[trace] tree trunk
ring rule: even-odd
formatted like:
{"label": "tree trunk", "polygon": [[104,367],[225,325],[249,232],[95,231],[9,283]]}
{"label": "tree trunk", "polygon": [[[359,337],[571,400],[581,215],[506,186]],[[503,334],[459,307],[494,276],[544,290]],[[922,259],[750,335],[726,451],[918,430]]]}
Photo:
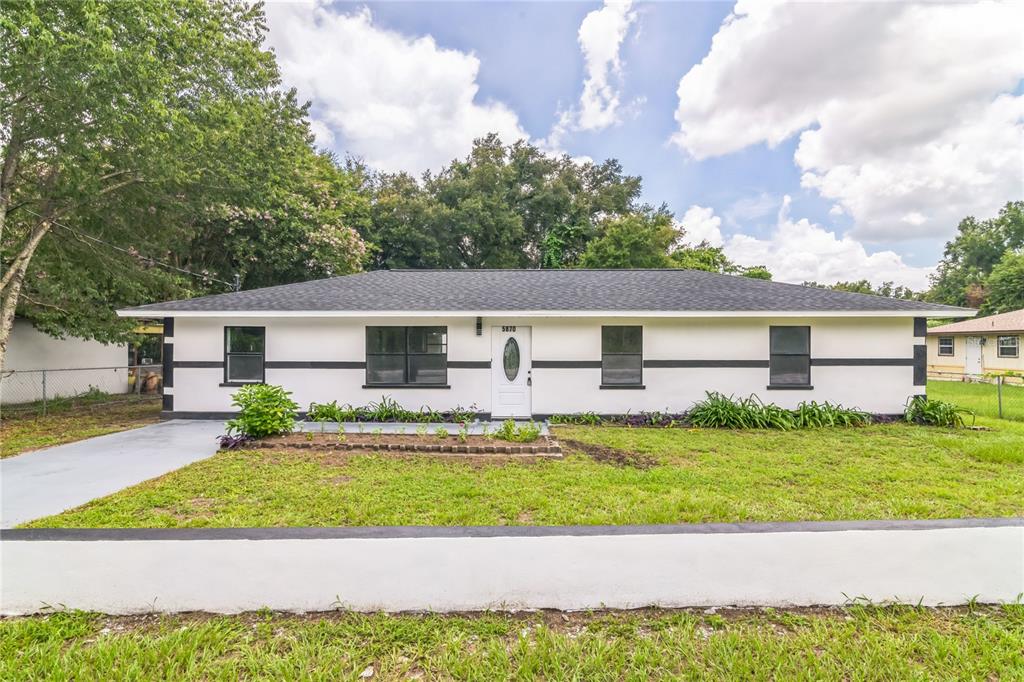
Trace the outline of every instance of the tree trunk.
{"label": "tree trunk", "polygon": [[24,278],[33,255],[43,237],[48,233],[51,228],[50,220],[42,220],[33,230],[29,238],[11,265],[9,271],[4,274],[4,283],[0,293],[0,371],[3,370],[7,346],[13,326],[15,313],[20,296]]}
{"label": "tree trunk", "polygon": [[6,222],[6,218],[12,194],[15,174],[16,174],[22,148],[22,144],[17,129],[11,131],[11,137],[4,151],[2,163],[0,167],[0,244],[3,244],[3,235]]}

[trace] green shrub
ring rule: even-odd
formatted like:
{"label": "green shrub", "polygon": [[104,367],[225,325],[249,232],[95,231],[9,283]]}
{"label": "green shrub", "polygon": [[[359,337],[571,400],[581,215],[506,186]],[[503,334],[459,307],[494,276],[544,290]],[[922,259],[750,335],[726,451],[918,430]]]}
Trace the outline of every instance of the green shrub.
{"label": "green shrub", "polygon": [[232,405],[241,408],[238,417],[227,422],[228,434],[237,432],[250,437],[258,438],[292,432],[295,424],[297,405],[290,397],[291,393],[278,386],[263,384],[252,384],[241,388],[232,395]]}
{"label": "green shrub", "polygon": [[801,402],[794,413],[795,427],[800,428],[843,427],[850,427],[863,426],[871,423],[871,417],[869,413],[832,404],[827,401],[821,404],[811,400],[811,402]]}
{"label": "green shrub", "polygon": [[434,432],[436,437],[440,439],[446,439],[450,433],[443,427],[437,427]]}
{"label": "green shrub", "polygon": [[904,418],[907,422],[926,425],[955,428],[965,427],[964,415],[971,415],[972,426],[976,417],[974,412],[957,406],[951,403],[939,400],[930,400],[923,396],[915,396],[908,401],[905,409]]}
{"label": "green shrub", "polygon": [[737,399],[715,392],[706,392],[707,398],[696,403],[688,414],[688,419],[693,426],[708,428],[773,428],[787,430],[797,427],[796,420],[793,413],[773,404],[765,404],[753,395],[747,398]]}
{"label": "green shrub", "polygon": [[517,426],[514,420],[510,419],[503,422],[500,428],[494,432],[494,437],[504,441],[525,443],[536,441],[540,435],[541,428],[532,421],[527,424]]}

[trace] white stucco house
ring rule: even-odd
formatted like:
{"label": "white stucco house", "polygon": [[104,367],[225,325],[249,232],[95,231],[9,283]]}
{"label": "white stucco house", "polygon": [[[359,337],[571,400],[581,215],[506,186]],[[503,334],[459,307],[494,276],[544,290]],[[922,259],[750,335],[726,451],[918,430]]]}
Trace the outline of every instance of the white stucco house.
{"label": "white stucco house", "polygon": [[1024,353],[1021,348],[1024,337],[1024,309],[948,324],[929,329],[927,338],[928,354],[928,371],[937,374],[965,374],[978,376],[989,374],[1024,373]]}
{"label": "white stucco house", "polygon": [[119,310],[122,316],[165,318],[164,410],[170,417],[218,417],[231,413],[231,394],[247,382],[282,384],[304,408],[311,400],[363,405],[387,395],[410,409],[468,407],[493,417],[541,417],[558,413],[618,414],[648,410],[684,411],[710,391],[760,398],[790,408],[805,400],[828,401],[877,413],[901,413],[908,397],[925,392],[926,317],[970,317],[974,310],[702,272],[677,270],[430,270],[380,271]]}

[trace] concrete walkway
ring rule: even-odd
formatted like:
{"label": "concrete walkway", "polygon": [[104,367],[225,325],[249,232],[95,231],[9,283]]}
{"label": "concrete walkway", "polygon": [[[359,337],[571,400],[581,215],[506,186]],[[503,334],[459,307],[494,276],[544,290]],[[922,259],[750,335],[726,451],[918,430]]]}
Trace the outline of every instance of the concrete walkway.
{"label": "concrete walkway", "polygon": [[225,432],[221,421],[173,420],[144,427],[35,451],[0,460],[0,527],[9,528],[31,520],[58,513],[213,455],[219,449],[215,437]]}

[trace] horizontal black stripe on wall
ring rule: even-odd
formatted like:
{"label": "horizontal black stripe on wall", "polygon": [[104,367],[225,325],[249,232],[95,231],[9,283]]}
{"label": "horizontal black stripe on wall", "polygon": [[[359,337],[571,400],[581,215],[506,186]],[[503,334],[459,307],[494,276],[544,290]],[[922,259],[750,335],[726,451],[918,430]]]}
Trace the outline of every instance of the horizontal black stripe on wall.
{"label": "horizontal black stripe on wall", "polygon": [[769,360],[704,360],[696,359],[694,360],[646,360],[642,363],[645,368],[769,368]]}
{"label": "horizontal black stripe on wall", "polygon": [[223,361],[182,361],[178,360],[173,362],[173,368],[223,368],[224,364]]}
{"label": "horizontal black stripe on wall", "polygon": [[462,369],[490,369],[491,365],[491,361],[447,361],[447,368]]}
{"label": "horizontal black stripe on wall", "polygon": [[914,358],[811,358],[811,365],[820,366],[914,366]]}
{"label": "horizontal black stripe on wall", "polygon": [[367,363],[359,361],[266,361],[264,365],[266,369],[365,369]]}
{"label": "horizontal black stripe on wall", "polygon": [[531,362],[532,368],[570,369],[593,368],[600,369],[602,365],[600,360],[593,361],[575,360],[535,360]]}

